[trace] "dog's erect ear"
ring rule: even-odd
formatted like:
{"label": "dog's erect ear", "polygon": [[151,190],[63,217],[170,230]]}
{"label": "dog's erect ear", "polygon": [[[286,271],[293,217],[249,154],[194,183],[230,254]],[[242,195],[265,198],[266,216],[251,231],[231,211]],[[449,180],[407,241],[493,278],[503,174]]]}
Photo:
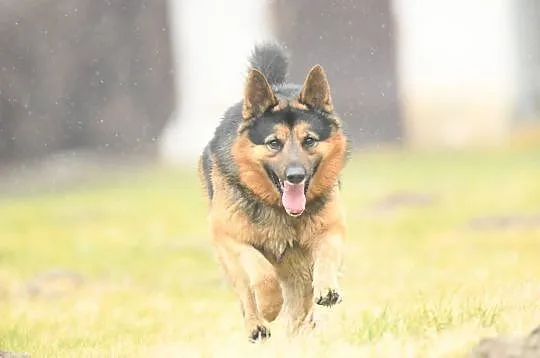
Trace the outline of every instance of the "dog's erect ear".
{"label": "dog's erect ear", "polygon": [[244,91],[244,96],[242,114],[243,118],[246,120],[264,113],[268,109],[278,104],[277,98],[275,96],[270,85],[264,75],[259,71],[255,69],[251,69],[248,74],[248,75]]}
{"label": "dog's erect ear", "polygon": [[316,65],[309,71],[299,96],[299,102],[313,108],[319,109],[325,112],[331,113],[333,110],[330,87],[324,70],[321,65]]}

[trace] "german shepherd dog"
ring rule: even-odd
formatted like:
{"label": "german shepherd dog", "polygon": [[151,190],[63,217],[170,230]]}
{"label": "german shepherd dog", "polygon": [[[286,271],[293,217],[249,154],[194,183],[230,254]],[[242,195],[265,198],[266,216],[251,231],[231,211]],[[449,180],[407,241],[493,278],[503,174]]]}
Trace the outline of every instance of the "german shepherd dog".
{"label": "german shepherd dog", "polygon": [[345,232],[345,219],[340,200],[340,174],[348,160],[350,144],[343,130],[341,121],[334,111],[329,84],[323,68],[318,64],[311,68],[302,86],[286,83],[288,56],[280,45],[272,42],[256,46],[249,60],[251,67],[247,75],[242,101],[229,108],[199,160],[199,174],[209,200],[209,220],[212,238],[219,261],[229,282],[238,296],[249,339],[254,342],[271,337],[268,325],[280,315],[286,319],[289,334],[294,334],[314,326],[313,305],[332,306],[342,301],[342,295],[338,282]]}

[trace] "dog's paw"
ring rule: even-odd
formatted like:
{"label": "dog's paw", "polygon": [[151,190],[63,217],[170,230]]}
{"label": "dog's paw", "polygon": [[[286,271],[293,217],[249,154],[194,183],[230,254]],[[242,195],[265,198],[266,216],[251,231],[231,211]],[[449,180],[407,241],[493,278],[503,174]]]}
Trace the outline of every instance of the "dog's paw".
{"label": "dog's paw", "polygon": [[342,300],[342,294],[340,294],[338,290],[330,288],[326,288],[328,289],[320,290],[319,293],[315,296],[315,300],[316,304],[324,306],[332,306],[337,304],[341,302]]}
{"label": "dog's paw", "polygon": [[257,325],[256,327],[252,329],[249,335],[249,341],[253,343],[265,341],[266,339],[270,338],[271,334],[269,328],[263,325]]}

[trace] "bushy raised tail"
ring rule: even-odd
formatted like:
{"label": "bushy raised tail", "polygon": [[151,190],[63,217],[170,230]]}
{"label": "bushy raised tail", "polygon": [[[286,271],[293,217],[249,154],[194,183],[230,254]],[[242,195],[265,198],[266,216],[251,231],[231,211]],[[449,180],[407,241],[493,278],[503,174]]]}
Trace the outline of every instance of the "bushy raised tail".
{"label": "bushy raised tail", "polygon": [[288,55],[282,46],[276,43],[270,42],[256,45],[249,59],[250,66],[262,72],[267,79],[270,85],[278,85],[283,83],[286,81],[288,66]]}

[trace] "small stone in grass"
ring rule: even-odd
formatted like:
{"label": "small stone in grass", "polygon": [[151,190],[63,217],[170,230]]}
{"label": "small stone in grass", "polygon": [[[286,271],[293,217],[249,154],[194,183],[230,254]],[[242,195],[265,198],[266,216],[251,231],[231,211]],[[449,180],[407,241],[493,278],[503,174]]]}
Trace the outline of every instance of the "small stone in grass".
{"label": "small stone in grass", "polygon": [[0,351],[0,358],[30,358],[30,355],[27,353],[20,353],[12,352]]}

